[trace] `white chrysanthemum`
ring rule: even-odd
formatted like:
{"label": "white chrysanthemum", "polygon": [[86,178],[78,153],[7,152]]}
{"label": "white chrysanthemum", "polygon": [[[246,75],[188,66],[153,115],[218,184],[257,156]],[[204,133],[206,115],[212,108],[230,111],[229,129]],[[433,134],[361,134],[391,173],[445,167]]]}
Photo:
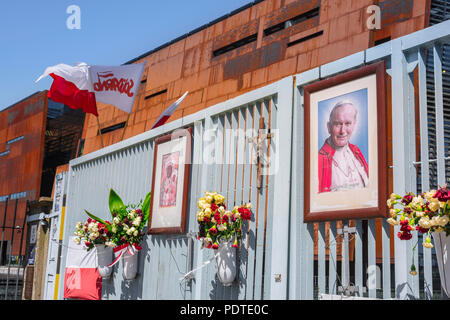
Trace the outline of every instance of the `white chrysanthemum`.
{"label": "white chrysanthemum", "polygon": [[135,226],[139,226],[141,222],[141,218],[142,217],[138,216],[133,220],[132,224]]}
{"label": "white chrysanthemum", "polygon": [[221,232],[226,230],[227,228],[228,227],[224,224],[221,224],[217,225],[218,232],[219,231]]}
{"label": "white chrysanthemum", "polygon": [[419,226],[423,228],[427,229],[431,228],[432,224],[430,219],[428,218],[430,217],[425,216],[421,218],[418,223],[419,223]]}

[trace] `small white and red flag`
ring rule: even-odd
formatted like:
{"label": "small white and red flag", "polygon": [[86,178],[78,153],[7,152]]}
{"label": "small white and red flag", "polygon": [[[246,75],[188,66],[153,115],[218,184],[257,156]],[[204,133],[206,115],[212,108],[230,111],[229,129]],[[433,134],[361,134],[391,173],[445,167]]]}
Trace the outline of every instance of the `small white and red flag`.
{"label": "small white and red flag", "polygon": [[46,68],[45,72],[35,81],[37,82],[49,75],[54,79],[51,87],[48,93],[48,97],[54,101],[62,103],[73,109],[82,109],[83,112],[87,113],[91,113],[98,117],[95,95],[89,73],[89,66],[85,63],[78,63],[73,66],[65,64],[60,64]]}
{"label": "small white and red flag", "polygon": [[183,96],[182,96],[176,101],[163,111],[159,118],[158,118],[154,124],[151,129],[157,128],[158,127],[164,124],[175,111],[187,95],[188,93],[188,91],[186,91]]}
{"label": "small white and red flag", "polygon": [[99,273],[98,268],[97,256],[95,247],[88,252],[83,242],[79,245],[74,242],[74,237],[70,237],[68,247],[66,262],[64,284],[64,298],[68,298],[84,300],[101,300],[102,284],[102,279]]}
{"label": "small white and red flag", "polygon": [[60,64],[46,68],[45,72],[35,81],[37,82],[46,76],[51,76],[54,80],[47,96],[54,101],[62,103],[74,109],[81,109],[86,113],[91,113],[98,117],[96,102],[101,102],[112,105],[128,113],[131,112],[141,81],[145,63],[119,66],[99,66],[95,65],[91,66],[84,63],[78,63],[73,66],[65,64]]}
{"label": "small white and red flag", "polygon": [[94,65],[90,67],[90,73],[97,102],[100,102],[113,105],[125,112],[130,113],[140,85],[145,63],[141,63],[139,64],[134,64],[118,66],[102,66]]}

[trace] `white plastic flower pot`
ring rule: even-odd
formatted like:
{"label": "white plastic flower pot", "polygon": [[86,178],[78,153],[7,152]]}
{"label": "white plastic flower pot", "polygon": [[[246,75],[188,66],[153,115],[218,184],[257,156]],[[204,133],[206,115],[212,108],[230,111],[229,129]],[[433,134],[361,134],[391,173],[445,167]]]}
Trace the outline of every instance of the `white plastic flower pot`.
{"label": "white plastic flower pot", "polygon": [[113,251],[114,250],[110,247],[106,246],[102,244],[97,244],[95,245],[98,264],[98,267],[99,273],[103,279],[108,279],[110,276],[112,272],[113,268],[113,266],[109,267],[107,266],[112,263]]}
{"label": "white plastic flower pot", "polygon": [[236,248],[232,247],[232,241],[224,242],[226,241],[220,243],[217,254],[216,259],[216,271],[219,279],[224,286],[231,286],[236,277],[237,272],[236,253]]}
{"label": "white plastic flower pot", "polygon": [[450,296],[450,256],[449,258],[450,250],[450,236],[446,236],[445,231],[439,233],[435,232],[433,234],[434,244],[440,277],[441,281],[441,285],[447,296]]}
{"label": "white plastic flower pot", "polygon": [[132,256],[128,251],[125,251],[122,257],[123,275],[124,280],[133,280],[136,276],[138,268],[138,254],[137,250]]}

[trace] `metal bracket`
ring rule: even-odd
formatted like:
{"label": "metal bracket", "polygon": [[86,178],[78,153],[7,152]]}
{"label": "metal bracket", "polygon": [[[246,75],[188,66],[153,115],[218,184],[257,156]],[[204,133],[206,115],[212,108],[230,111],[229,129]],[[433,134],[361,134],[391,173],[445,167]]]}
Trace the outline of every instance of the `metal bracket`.
{"label": "metal bracket", "polygon": [[341,228],[336,230],[338,235],[345,233],[352,234],[356,233],[356,228],[354,227],[348,227],[346,224],[343,229]]}

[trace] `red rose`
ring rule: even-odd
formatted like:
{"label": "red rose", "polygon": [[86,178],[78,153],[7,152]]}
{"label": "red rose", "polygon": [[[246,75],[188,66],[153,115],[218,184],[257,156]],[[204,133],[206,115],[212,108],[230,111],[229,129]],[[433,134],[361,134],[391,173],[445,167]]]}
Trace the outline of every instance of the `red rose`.
{"label": "red rose", "polygon": [[403,197],[401,202],[405,205],[407,205],[412,201],[413,197],[413,195],[412,194],[408,194]]}
{"label": "red rose", "polygon": [[250,220],[251,218],[251,212],[250,210],[246,208],[242,208],[241,216],[243,220]]}
{"label": "red rose", "polygon": [[220,246],[216,243],[215,242],[212,246],[212,249],[217,250],[219,247]]}
{"label": "red rose", "polygon": [[428,232],[429,229],[423,228],[419,226],[416,226],[416,230],[421,233],[423,233],[423,234]]}
{"label": "red rose", "polygon": [[445,187],[438,190],[433,197],[433,198],[437,198],[440,202],[448,202],[446,201],[450,200],[450,194],[449,190]]}
{"label": "red rose", "polygon": [[220,216],[220,215],[217,211],[214,215],[214,218],[219,224],[221,219]]}
{"label": "red rose", "polygon": [[216,234],[217,233],[217,229],[215,227],[211,227],[209,230],[209,233],[212,234]]}
{"label": "red rose", "polygon": [[229,218],[227,215],[223,215],[222,219],[225,223],[228,222]]}
{"label": "red rose", "polygon": [[211,207],[212,212],[216,211],[218,208],[218,206],[214,203],[212,203],[210,209]]}

